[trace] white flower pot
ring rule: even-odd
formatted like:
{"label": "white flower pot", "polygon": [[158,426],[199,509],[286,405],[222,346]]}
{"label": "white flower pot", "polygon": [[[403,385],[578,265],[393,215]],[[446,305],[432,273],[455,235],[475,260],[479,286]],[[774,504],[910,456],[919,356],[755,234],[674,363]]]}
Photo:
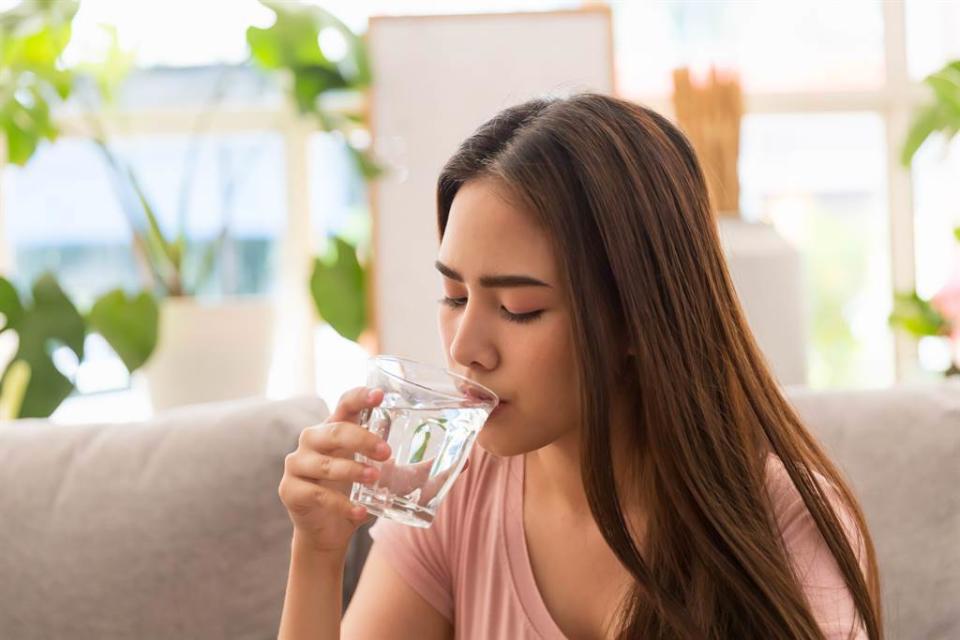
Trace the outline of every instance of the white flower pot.
{"label": "white flower pot", "polygon": [[143,368],[148,385],[154,411],[195,403],[265,395],[268,375],[272,359],[275,310],[272,300],[261,297],[235,297],[212,303],[204,303],[191,298],[168,298],[161,301],[158,342],[156,349]]}

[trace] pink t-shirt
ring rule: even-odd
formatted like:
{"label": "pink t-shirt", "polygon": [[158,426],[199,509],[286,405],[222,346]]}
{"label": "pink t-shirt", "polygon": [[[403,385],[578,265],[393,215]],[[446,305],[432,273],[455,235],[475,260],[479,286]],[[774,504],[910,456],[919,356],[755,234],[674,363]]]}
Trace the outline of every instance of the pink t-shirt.
{"label": "pink t-shirt", "polygon": [[[429,529],[415,528],[380,518],[369,532],[392,566],[413,589],[455,625],[455,638],[473,640],[540,638],[551,640],[565,638],[541,598],[530,563],[523,526],[524,455],[500,458],[474,446],[469,468],[458,478]],[[853,625],[855,609],[836,562],[778,458],[771,455],[768,460],[768,483],[782,534],[816,617],[828,640],[847,638]],[[838,512],[851,540],[859,542],[855,527],[845,511]],[[863,564],[863,543],[853,545]],[[867,638],[859,628],[856,639]],[[836,495],[830,487],[827,493],[836,501]]]}

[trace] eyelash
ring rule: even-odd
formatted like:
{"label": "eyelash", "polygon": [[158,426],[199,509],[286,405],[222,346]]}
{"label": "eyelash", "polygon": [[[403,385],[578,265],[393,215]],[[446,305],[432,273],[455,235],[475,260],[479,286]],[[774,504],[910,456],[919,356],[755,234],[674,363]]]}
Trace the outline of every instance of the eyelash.
{"label": "eyelash", "polygon": [[[523,324],[535,321],[542,315],[543,311],[540,310],[523,314],[514,314],[501,307],[501,311],[508,320],[519,324]],[[465,305],[465,298],[458,298],[442,297],[438,302],[455,309]]]}

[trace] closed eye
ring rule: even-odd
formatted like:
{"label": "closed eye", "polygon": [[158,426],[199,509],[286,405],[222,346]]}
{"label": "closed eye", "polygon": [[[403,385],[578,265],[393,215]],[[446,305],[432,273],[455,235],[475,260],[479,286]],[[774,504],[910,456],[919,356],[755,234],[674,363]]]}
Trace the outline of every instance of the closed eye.
{"label": "closed eye", "polygon": [[[543,310],[539,310],[520,314],[513,313],[501,306],[501,312],[507,320],[520,324],[528,323],[538,319],[543,314]],[[438,300],[438,302],[454,309],[462,307],[466,304],[466,298],[451,298],[446,296]]]}

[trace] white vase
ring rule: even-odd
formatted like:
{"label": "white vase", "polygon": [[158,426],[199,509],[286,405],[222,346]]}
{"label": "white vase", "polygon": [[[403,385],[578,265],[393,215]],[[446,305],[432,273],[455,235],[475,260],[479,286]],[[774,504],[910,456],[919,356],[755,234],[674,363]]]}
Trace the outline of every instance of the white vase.
{"label": "white vase", "polygon": [[806,326],[802,277],[802,261],[798,251],[776,232],[772,225],[745,221],[733,215],[719,218],[720,238],[732,279],[752,332],[778,380],[781,384],[802,385],[807,383],[806,346]]}
{"label": "white vase", "polygon": [[191,298],[168,298],[161,301],[158,342],[154,352],[143,368],[148,385],[154,412],[194,403],[264,396],[272,358],[275,313],[273,300],[261,297],[234,297],[215,302],[204,302]]}

